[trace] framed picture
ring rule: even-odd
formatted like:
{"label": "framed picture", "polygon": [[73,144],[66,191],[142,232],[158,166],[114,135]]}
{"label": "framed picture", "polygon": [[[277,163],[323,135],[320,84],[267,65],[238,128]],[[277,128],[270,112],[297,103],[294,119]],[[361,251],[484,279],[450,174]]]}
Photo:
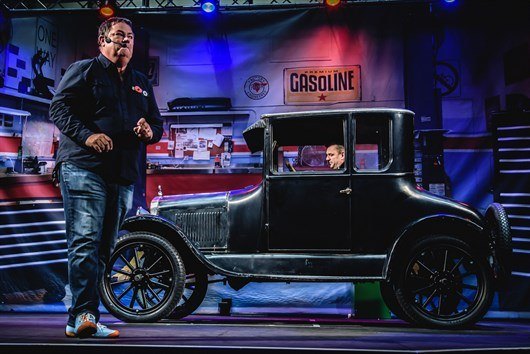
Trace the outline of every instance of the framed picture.
{"label": "framed picture", "polygon": [[149,80],[152,84],[154,86],[158,86],[159,84],[159,57],[157,56],[155,57],[149,57],[148,60],[148,67],[147,76]]}

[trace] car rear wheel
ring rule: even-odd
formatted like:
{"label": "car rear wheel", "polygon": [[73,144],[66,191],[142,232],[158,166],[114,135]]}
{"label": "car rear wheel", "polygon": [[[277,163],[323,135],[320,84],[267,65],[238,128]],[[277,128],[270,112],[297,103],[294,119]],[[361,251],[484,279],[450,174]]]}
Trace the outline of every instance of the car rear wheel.
{"label": "car rear wheel", "polygon": [[507,284],[511,275],[512,243],[511,230],[509,220],[506,212],[502,205],[498,203],[491,203],[487,209],[485,215],[487,225],[490,232],[490,241],[492,249],[493,259],[493,265],[496,279],[499,285],[503,286]]}
{"label": "car rear wheel", "polygon": [[454,328],[472,325],[483,317],[491,303],[493,295],[492,274],[485,257],[479,255],[465,242],[454,237],[441,235],[425,237],[416,243],[398,265],[395,289],[397,301],[405,315],[409,317],[412,322],[424,326],[443,328]]}
{"label": "car rear wheel", "polygon": [[399,304],[396,297],[395,291],[391,282],[384,280],[380,282],[380,290],[382,298],[386,305],[390,310],[393,313],[399,318],[408,322],[411,322],[410,318],[404,313]]}
{"label": "car rear wheel", "polygon": [[200,306],[206,295],[208,284],[208,276],[204,270],[200,269],[196,270],[193,270],[186,275],[186,280],[183,294],[176,308],[168,318],[175,319],[179,319],[187,316],[191,314]]}
{"label": "car rear wheel", "polygon": [[172,244],[161,236],[146,232],[133,232],[120,237],[108,264],[100,286],[100,292],[103,304],[114,316],[126,322],[153,322],[169,316],[178,304],[184,289],[185,275],[186,274],[183,262],[178,252]]}

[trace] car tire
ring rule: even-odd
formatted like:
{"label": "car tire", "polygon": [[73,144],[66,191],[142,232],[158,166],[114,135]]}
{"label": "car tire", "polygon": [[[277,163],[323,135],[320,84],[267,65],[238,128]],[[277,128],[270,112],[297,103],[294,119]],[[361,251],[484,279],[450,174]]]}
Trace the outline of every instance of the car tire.
{"label": "car tire", "polygon": [[483,317],[491,304],[494,294],[492,272],[486,261],[486,257],[474,252],[470,245],[455,237],[443,235],[435,235],[420,239],[410,249],[398,264],[398,268],[395,273],[396,279],[395,291],[397,301],[405,315],[409,317],[412,322],[418,325],[439,328],[458,328],[472,325]]}
{"label": "car tire", "polygon": [[392,313],[398,317],[398,318],[408,322],[411,322],[410,318],[404,313],[399,304],[397,300],[395,292],[391,281],[383,280],[380,283],[380,290],[383,300]]}
{"label": "car tire", "polygon": [[186,273],[182,259],[177,250],[168,240],[156,234],[145,232],[133,232],[124,235],[118,239],[115,249],[111,257],[100,285],[100,291],[102,302],[109,312],[117,318],[126,322],[154,322],[167,317],[173,312],[179,301],[183,292]]}
{"label": "car tire", "polygon": [[491,242],[494,259],[493,265],[495,273],[495,277],[499,285],[503,286],[507,283],[511,275],[512,243],[510,223],[506,212],[502,205],[498,203],[491,203],[487,209],[485,214],[486,222],[490,231],[490,242]]}
{"label": "car tire", "polygon": [[193,313],[202,303],[206,295],[208,287],[208,274],[202,269],[192,271],[186,274],[186,280],[182,296],[175,310],[170,314],[169,318],[174,319],[179,319],[187,316]]}

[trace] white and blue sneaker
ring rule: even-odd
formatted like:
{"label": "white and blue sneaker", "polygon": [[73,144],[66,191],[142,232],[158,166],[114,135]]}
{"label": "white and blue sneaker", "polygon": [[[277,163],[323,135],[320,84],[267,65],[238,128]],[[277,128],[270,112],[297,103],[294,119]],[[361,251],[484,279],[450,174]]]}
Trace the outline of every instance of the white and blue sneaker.
{"label": "white and blue sneaker", "polygon": [[81,338],[88,337],[92,335],[97,332],[97,328],[96,319],[94,315],[88,312],[83,312],[76,316],[74,332],[77,336]]}
{"label": "white and blue sneaker", "polygon": [[75,329],[76,328],[67,324],[66,327],[65,331],[65,335],[68,337],[76,337]]}
{"label": "white and blue sneaker", "polygon": [[102,338],[115,338],[119,337],[120,331],[111,329],[104,325],[98,322],[97,325],[97,330],[93,337]]}
{"label": "white and blue sneaker", "polygon": [[[98,322],[97,325],[97,330],[92,336],[92,337],[97,338],[115,338],[119,337],[119,331],[110,329],[104,325]],[[74,327],[67,325],[65,331],[65,335],[68,337],[77,337],[77,334]]]}

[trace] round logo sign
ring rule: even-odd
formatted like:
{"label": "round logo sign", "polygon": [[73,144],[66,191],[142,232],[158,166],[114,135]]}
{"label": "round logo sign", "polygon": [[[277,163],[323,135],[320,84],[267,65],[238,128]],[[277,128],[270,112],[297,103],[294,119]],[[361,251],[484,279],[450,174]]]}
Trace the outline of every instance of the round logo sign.
{"label": "round logo sign", "polygon": [[460,80],[458,70],[452,64],[445,62],[436,62],[436,72],[435,77],[436,83],[436,87],[439,88],[442,96],[447,96],[454,92],[458,87]]}
{"label": "round logo sign", "polygon": [[245,83],[244,88],[246,95],[250,98],[254,100],[258,100],[264,98],[268,94],[269,90],[269,84],[267,80],[263,76],[259,75],[255,75],[248,78]]}

